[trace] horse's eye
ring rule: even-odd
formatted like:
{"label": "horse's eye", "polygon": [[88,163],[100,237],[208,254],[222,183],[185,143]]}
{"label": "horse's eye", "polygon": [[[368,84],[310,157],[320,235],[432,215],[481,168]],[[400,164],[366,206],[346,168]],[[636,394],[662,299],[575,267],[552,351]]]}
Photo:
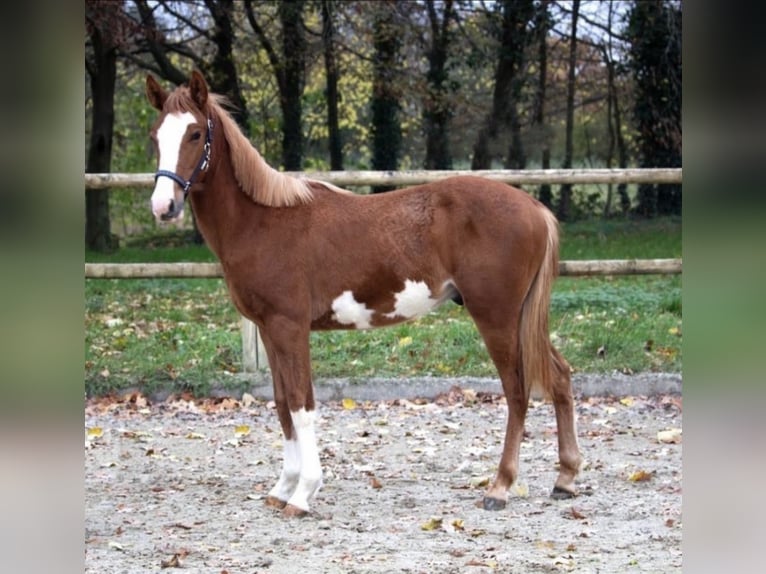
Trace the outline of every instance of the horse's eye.
{"label": "horse's eye", "polygon": [[195,132],[191,135],[190,139],[191,141],[195,141],[200,139],[201,135],[200,132]]}

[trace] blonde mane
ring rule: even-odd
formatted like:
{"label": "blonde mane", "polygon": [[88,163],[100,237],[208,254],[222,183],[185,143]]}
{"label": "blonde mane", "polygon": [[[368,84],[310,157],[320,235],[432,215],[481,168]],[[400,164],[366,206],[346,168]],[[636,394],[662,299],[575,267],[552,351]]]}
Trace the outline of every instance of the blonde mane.
{"label": "blonde mane", "polygon": [[313,196],[308,181],[296,178],[276,170],[268,164],[241,131],[239,127],[224,107],[225,98],[216,94],[209,94],[208,105],[214,114],[214,134],[222,131],[230,149],[230,154],[235,176],[243,192],[256,202],[267,206],[282,207],[311,202]]}

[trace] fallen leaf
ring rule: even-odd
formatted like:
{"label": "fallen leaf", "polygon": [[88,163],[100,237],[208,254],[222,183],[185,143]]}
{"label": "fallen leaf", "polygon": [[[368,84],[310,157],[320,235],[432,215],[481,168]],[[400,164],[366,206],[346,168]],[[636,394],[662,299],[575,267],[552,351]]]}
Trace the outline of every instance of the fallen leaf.
{"label": "fallen leaf", "polygon": [[239,437],[246,436],[250,434],[250,427],[247,425],[239,425],[235,427],[235,436]]}
{"label": "fallen leaf", "polygon": [[421,530],[428,531],[432,531],[441,528],[443,520],[443,518],[439,517],[432,517],[426,522],[421,525]]}
{"label": "fallen leaf", "polygon": [[490,482],[490,477],[473,477],[470,483],[472,488],[482,488],[488,486]]}
{"label": "fallen leaf", "polygon": [[100,427],[92,427],[87,429],[87,436],[88,440],[94,440],[103,437],[103,429]]}
{"label": "fallen leaf", "polygon": [[456,519],[451,522],[452,527],[457,531],[464,531],[464,520],[462,519]]}
{"label": "fallen leaf", "polygon": [[352,410],[356,408],[357,404],[353,399],[349,398],[343,398],[342,401],[342,405],[345,410]]}
{"label": "fallen leaf", "polygon": [[190,439],[204,439],[206,435],[199,433],[193,432],[189,432],[185,437],[185,438]]}
{"label": "fallen leaf", "polygon": [[497,567],[497,562],[493,560],[479,561],[481,560],[472,559],[465,564],[468,566],[477,566],[484,567],[493,568],[493,569]]}
{"label": "fallen leaf", "polygon": [[252,394],[248,393],[244,393],[241,400],[244,407],[248,407],[256,403],[256,399],[255,398]]}
{"label": "fallen leaf", "polygon": [[642,470],[638,470],[630,475],[628,478],[629,481],[634,482],[642,482],[649,481],[653,476],[653,472],[649,472]]}
{"label": "fallen leaf", "polygon": [[527,498],[529,495],[529,489],[526,484],[518,483],[514,483],[509,491],[517,496],[521,498]]}
{"label": "fallen leaf", "polygon": [[407,336],[399,339],[398,344],[400,348],[408,346],[412,344],[413,340],[411,336]]}
{"label": "fallen leaf", "polygon": [[180,568],[180,560],[178,554],[174,554],[170,559],[166,560],[162,560],[160,565],[162,569],[171,567],[176,568]]}
{"label": "fallen leaf", "polygon": [[676,428],[672,428],[670,429],[657,432],[657,438],[658,442],[663,443],[674,443],[676,444],[681,442],[682,434],[682,429]]}
{"label": "fallen leaf", "polygon": [[634,399],[631,397],[625,397],[619,401],[622,405],[627,406],[632,406],[634,403]]}
{"label": "fallen leaf", "polygon": [[571,506],[571,514],[573,518],[578,520],[582,520],[586,518],[587,517],[580,512],[573,506],[572,508]]}

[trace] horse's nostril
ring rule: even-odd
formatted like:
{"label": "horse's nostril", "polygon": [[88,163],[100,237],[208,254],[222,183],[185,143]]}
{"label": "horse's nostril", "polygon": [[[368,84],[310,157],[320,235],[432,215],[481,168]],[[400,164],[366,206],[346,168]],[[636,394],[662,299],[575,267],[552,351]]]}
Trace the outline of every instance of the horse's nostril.
{"label": "horse's nostril", "polygon": [[172,198],[169,202],[168,207],[168,213],[173,213],[175,209],[175,203],[173,199]]}

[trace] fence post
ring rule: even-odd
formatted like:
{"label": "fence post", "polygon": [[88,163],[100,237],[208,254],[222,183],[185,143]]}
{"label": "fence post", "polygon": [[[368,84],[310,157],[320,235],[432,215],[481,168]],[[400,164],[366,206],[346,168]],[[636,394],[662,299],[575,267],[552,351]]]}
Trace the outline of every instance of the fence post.
{"label": "fence post", "polygon": [[257,372],[268,368],[268,362],[264,347],[255,324],[246,318],[242,316],[241,321],[242,347],[242,354],[243,370],[246,372]]}

